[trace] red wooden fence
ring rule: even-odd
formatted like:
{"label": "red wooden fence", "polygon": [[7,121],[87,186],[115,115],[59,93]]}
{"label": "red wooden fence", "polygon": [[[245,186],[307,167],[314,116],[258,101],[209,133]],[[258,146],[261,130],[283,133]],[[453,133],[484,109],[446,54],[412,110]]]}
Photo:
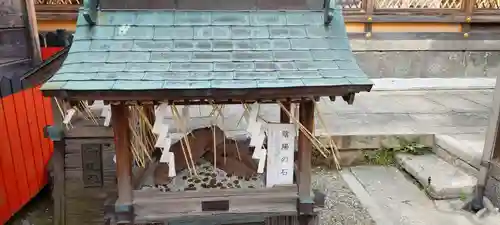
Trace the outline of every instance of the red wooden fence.
{"label": "red wooden fence", "polygon": [[[19,210],[35,196],[47,183],[47,165],[53,151],[52,143],[49,139],[44,138],[43,129],[46,125],[52,124],[53,120],[52,115],[51,100],[42,96],[38,86],[33,88],[25,89],[0,99],[0,224],[4,224],[11,216]],[[42,48],[42,57],[45,59],[63,48]]]}

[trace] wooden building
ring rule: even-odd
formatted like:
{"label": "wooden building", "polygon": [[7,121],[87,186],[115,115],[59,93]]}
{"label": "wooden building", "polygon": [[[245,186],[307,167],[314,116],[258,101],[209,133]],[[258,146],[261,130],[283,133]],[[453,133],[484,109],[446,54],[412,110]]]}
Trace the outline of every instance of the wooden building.
{"label": "wooden building", "polygon": [[[341,0],[349,38],[364,39],[405,39],[409,40],[420,39],[437,39],[448,40],[455,39],[459,40],[468,39],[487,40],[498,39],[498,21],[500,21],[500,5],[497,0],[443,0],[439,1],[431,0]],[[40,31],[53,31],[57,29],[65,29],[69,31],[74,31],[76,27],[76,20],[78,8],[84,0],[37,0],[37,13],[39,20]],[[316,3],[312,7],[321,6],[322,0],[307,1]],[[220,5],[217,0],[210,0],[205,4]],[[224,6],[228,9],[236,9],[235,3]],[[258,2],[257,0],[253,1],[238,0],[234,2]],[[287,0],[280,0],[278,4],[287,4]],[[306,1],[294,1],[297,3]]]}
{"label": "wooden building", "polygon": [[[249,5],[243,1],[226,1],[222,5],[205,4],[189,1],[124,1],[102,0],[98,4],[86,4],[81,11],[71,49],[61,69],[42,86],[44,96],[55,97],[66,102],[102,100],[111,108],[112,131],[101,126],[85,125],[85,121],[74,121],[74,129],[64,132],[60,126],[47,127],[47,133],[54,141],[56,155],[54,157],[55,188],[61,194],[55,198],[57,224],[74,224],[83,221],[87,224],[101,224],[106,217],[111,224],[177,223],[198,221],[202,224],[230,224],[248,222],[262,222],[269,218],[284,216],[295,218],[280,221],[280,224],[295,224],[298,220],[302,224],[314,224],[316,213],[315,208],[322,205],[314,199],[320,195],[311,192],[311,154],[313,142],[307,136],[314,128],[314,106],[319,97],[328,95],[333,101],[337,95],[352,104],[356,93],[371,90],[372,84],[358,66],[350,50],[341,9],[336,6],[323,10],[323,2],[313,11],[303,2],[258,1]],[[171,192],[154,188],[145,188],[143,181],[149,168],[157,163],[149,160],[144,170],[134,165],[138,163],[131,146],[132,130],[129,125],[134,109],[142,108],[147,116],[154,106],[163,103],[174,105],[238,104],[255,102],[262,104],[282,103],[281,120],[273,122],[290,123],[293,118],[286,113],[291,103],[299,105],[299,115],[296,122],[304,125],[298,136],[298,151],[295,171],[296,183],[287,186],[280,185],[267,188],[245,189],[218,189]],[[220,11],[216,10],[230,5],[240,11]],[[116,155],[116,171],[112,161],[113,150]],[[85,211],[92,211],[85,219]]]}
{"label": "wooden building", "polygon": [[47,184],[48,176],[47,170],[52,153],[52,142],[42,134],[43,127],[52,123],[52,112],[50,98],[43,98],[38,86],[44,81],[45,76],[52,76],[59,68],[66,55],[67,51],[50,56],[46,56],[43,64],[41,55],[35,16],[34,6],[31,1],[0,0],[0,140],[0,223],[3,224],[35,196]]}

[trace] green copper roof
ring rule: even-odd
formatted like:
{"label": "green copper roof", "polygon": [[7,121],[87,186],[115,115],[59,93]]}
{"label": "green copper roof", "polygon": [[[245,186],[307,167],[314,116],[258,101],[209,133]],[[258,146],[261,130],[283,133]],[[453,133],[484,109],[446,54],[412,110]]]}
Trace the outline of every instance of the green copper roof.
{"label": "green copper roof", "polygon": [[71,49],[61,69],[41,89],[45,91],[58,90],[76,90],[80,91],[103,90],[198,89],[264,88],[366,85],[368,91],[371,87],[371,82],[358,66],[349,46],[341,10],[335,9],[332,23],[328,26],[323,25],[323,12],[299,11],[236,11],[232,12],[214,11],[104,11],[98,12],[96,25],[90,27],[80,15]]}

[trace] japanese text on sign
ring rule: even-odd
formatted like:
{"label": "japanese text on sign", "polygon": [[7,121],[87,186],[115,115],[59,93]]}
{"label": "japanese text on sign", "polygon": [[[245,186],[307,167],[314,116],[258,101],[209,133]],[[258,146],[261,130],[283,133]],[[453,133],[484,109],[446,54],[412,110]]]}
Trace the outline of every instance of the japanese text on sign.
{"label": "japanese text on sign", "polygon": [[268,124],[268,151],[266,181],[266,186],[270,187],[279,184],[293,184],[293,176],[295,141],[295,126],[292,124]]}

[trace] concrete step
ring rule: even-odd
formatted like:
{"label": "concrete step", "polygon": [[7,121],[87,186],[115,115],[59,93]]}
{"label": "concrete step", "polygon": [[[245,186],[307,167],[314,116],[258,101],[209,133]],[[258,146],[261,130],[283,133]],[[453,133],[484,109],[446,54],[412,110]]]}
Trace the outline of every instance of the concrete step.
{"label": "concrete step", "polygon": [[396,154],[396,160],[399,165],[411,175],[423,186],[425,191],[434,199],[466,198],[472,194],[476,185],[477,181],[476,177],[471,176],[460,169],[444,161],[434,154],[417,155],[405,154]]}
{"label": "concrete step", "polygon": [[435,145],[434,152],[441,158],[447,162],[461,169],[471,175],[477,176],[478,171],[481,161],[485,135],[481,133],[476,134],[457,134],[439,135],[435,135]]}
{"label": "concrete step", "polygon": [[396,168],[392,167],[372,166],[358,166],[342,171],[343,178],[358,197],[378,225],[440,225],[444,224],[463,225],[472,225],[472,214],[462,211],[450,205],[448,200],[444,200],[434,201],[429,199],[426,194],[422,191],[400,171]]}

